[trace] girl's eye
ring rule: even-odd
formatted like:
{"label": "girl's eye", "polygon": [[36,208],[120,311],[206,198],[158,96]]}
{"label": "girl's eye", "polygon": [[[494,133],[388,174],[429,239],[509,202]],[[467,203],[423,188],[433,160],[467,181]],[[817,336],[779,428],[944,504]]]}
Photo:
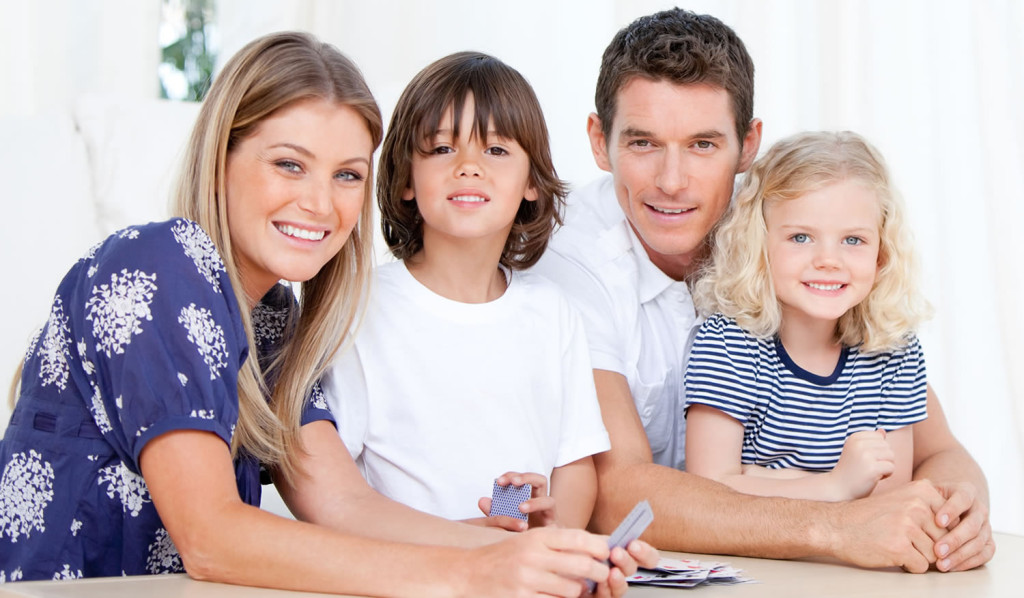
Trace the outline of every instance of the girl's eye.
{"label": "girl's eye", "polygon": [[447,154],[452,152],[454,150],[450,146],[444,145],[440,145],[433,148],[429,153],[434,154]]}
{"label": "girl's eye", "polygon": [[854,236],[849,236],[851,237],[846,237],[842,242],[847,245],[852,245],[854,246],[863,244],[864,240],[858,237]]}
{"label": "girl's eye", "polygon": [[790,238],[793,242],[801,244],[808,243],[810,240],[809,235],[802,233],[798,233],[791,236]]}
{"label": "girl's eye", "polygon": [[498,146],[494,146],[487,148],[486,153],[488,154],[498,156],[507,155],[510,153],[505,149]]}

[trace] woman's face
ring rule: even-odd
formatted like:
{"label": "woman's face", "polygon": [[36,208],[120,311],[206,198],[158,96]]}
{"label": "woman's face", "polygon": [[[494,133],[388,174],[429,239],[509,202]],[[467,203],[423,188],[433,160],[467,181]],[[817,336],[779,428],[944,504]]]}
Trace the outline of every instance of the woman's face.
{"label": "woman's face", "polygon": [[286,106],[265,119],[250,136],[241,141],[228,155],[226,167],[227,208],[229,232],[243,287],[251,303],[258,301],[278,280],[305,281],[315,276],[324,265],[341,250],[358,220],[365,197],[366,180],[370,172],[373,142],[365,120],[352,108],[320,99],[308,99]]}

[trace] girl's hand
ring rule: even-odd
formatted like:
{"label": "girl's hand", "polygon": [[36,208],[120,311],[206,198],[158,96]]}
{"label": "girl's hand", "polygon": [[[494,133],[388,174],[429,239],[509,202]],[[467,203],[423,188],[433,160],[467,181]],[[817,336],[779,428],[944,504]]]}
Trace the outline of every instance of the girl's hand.
{"label": "girl's hand", "polygon": [[827,474],[834,485],[836,492],[835,500],[851,500],[869,495],[880,480],[892,474],[895,469],[895,454],[886,439],[885,430],[855,432],[847,438],[839,461],[833,470]]}
{"label": "girl's hand", "polygon": [[[546,476],[536,473],[507,472],[495,479],[499,486],[506,486],[510,484],[517,487],[527,483],[532,485],[531,498],[519,505],[520,511],[528,515],[528,527],[543,527],[555,525],[555,503],[554,498],[548,495],[548,482]],[[498,527],[511,531],[523,531],[526,527],[525,523],[512,517],[498,516],[485,518],[483,525]],[[478,506],[485,515],[490,512],[491,502],[491,497],[484,497],[478,500]]]}
{"label": "girl's hand", "polygon": [[[451,577],[461,581],[462,588],[455,593],[460,596],[521,596],[548,595],[575,598],[584,591],[585,579],[606,585],[610,577],[610,569],[603,561],[609,557],[606,537],[579,530],[548,527],[530,530],[503,541],[470,551],[468,557],[459,564],[464,570]],[[609,595],[620,596],[625,590],[625,580],[615,586],[622,591]]]}

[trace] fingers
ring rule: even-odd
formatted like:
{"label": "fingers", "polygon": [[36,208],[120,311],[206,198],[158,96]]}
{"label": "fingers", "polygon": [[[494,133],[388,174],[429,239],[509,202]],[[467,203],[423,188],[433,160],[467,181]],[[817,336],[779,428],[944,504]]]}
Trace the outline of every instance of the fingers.
{"label": "fingers", "polygon": [[[660,557],[658,550],[646,542],[641,540],[635,540],[627,546],[629,554],[640,567],[648,568],[652,568],[656,567]],[[632,573],[627,574],[632,576]]]}
{"label": "fingers", "polygon": [[977,492],[974,486],[968,483],[963,483],[952,487],[946,487],[940,488],[947,497],[946,501],[935,513],[936,524],[941,527],[949,527],[953,520],[960,517],[975,505]]}
{"label": "fingers", "polygon": [[519,487],[527,483],[532,484],[532,496],[542,496],[547,494],[547,477],[541,474],[530,472],[510,472],[504,473],[496,479],[498,485],[503,486],[511,485]]}
{"label": "fingers", "polygon": [[529,499],[520,504],[519,507],[520,511],[529,515],[529,527],[542,527],[556,524],[555,498],[548,496],[544,496]]}
{"label": "fingers", "polygon": [[[973,527],[975,517],[969,516],[963,520],[959,526],[936,543],[935,551],[938,558],[936,565],[940,571],[963,571],[982,565],[993,557],[995,550],[995,546],[989,522],[985,521],[979,526],[976,533],[969,531],[970,527],[964,531],[960,531],[968,526]],[[961,533],[967,537],[965,541],[958,543]]]}
{"label": "fingers", "polygon": [[911,573],[923,573],[927,572],[930,566],[936,559],[933,552],[934,546],[932,538],[922,530],[918,529],[914,529],[907,534],[909,539],[914,550],[905,550],[902,556],[903,561],[901,565],[904,570]]}
{"label": "fingers", "polygon": [[626,577],[618,568],[612,568],[609,573],[607,582],[598,584],[593,595],[598,598],[618,598],[625,595],[628,588]]}
{"label": "fingers", "polygon": [[489,497],[483,497],[478,500],[478,508],[486,517],[490,512],[491,505],[493,500]]}

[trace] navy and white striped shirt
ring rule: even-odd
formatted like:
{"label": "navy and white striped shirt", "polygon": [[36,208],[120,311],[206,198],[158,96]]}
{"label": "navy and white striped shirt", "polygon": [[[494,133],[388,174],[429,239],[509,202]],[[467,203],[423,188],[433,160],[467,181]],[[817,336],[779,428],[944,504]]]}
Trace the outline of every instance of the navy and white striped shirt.
{"label": "navy and white striped shirt", "polygon": [[924,356],[918,339],[914,336],[898,351],[863,354],[855,347],[844,347],[834,373],[826,377],[807,372],[794,363],[777,338],[758,339],[740,328],[733,319],[717,314],[705,321],[695,339],[685,375],[687,409],[692,404],[703,404],[720,410],[744,424],[742,463],[774,468],[790,467],[811,471],[829,471],[837,464],[847,436],[858,431],[881,429],[889,431],[924,420],[926,416],[926,377]]}

